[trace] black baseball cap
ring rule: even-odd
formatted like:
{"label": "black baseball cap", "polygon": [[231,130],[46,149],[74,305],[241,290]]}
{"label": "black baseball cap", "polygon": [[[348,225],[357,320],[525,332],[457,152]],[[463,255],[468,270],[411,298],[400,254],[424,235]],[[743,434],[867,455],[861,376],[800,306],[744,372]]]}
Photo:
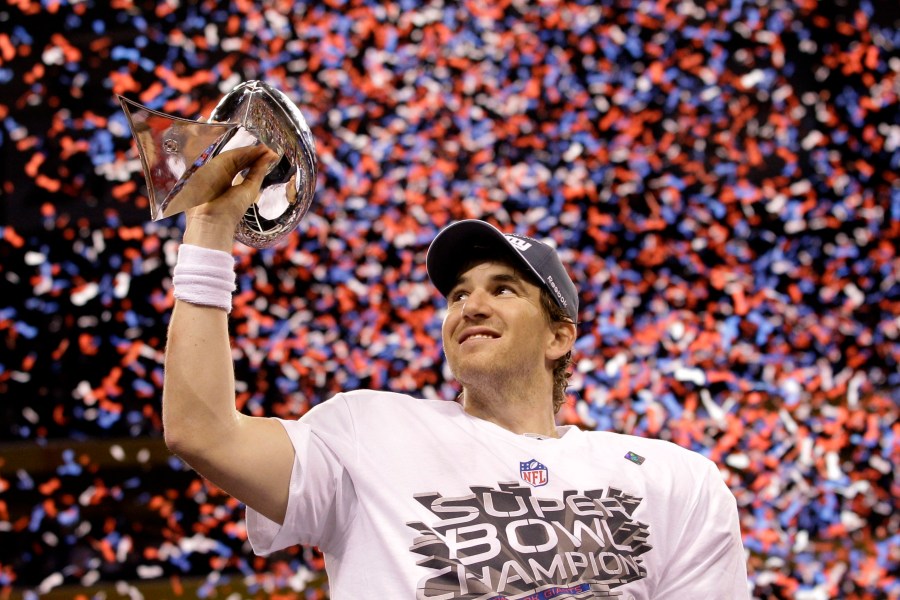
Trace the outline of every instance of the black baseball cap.
{"label": "black baseball cap", "polygon": [[460,271],[468,262],[481,257],[488,259],[499,254],[508,257],[527,273],[533,274],[537,280],[550,294],[573,322],[577,322],[578,310],[578,297],[577,290],[554,248],[531,237],[515,234],[505,234],[489,223],[478,220],[464,220],[453,223],[439,232],[429,247],[426,258],[426,266],[429,277],[440,293],[446,297],[455,285]]}

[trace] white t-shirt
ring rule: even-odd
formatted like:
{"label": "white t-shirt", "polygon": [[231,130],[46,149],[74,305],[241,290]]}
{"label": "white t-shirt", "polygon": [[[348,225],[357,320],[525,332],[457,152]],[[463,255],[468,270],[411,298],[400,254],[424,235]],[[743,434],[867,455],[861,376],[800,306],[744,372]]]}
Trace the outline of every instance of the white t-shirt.
{"label": "white t-shirt", "polygon": [[282,421],[296,452],[285,523],[280,526],[248,508],[249,538],[256,554],[265,554],[296,544],[316,545],[324,552],[332,599],[560,599],[616,597],[622,600],[750,598],[735,501],[711,460],[667,442],[605,432],[585,432],[573,427],[559,427],[560,439],[542,439],[514,433],[468,414],[455,402],[418,399],[388,392],[358,391],[340,394],[313,409],[297,421]]}

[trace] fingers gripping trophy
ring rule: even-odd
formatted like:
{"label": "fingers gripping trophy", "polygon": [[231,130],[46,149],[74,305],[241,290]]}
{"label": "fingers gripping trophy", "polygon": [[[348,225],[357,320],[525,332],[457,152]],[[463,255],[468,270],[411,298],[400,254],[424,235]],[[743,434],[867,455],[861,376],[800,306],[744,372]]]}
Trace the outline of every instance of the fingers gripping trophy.
{"label": "fingers gripping trophy", "polygon": [[[205,122],[189,120],[159,112],[120,96],[119,101],[125,113],[140,156],[148,190],[152,220],[156,221],[186,211],[215,197],[216,190],[205,189],[220,180],[219,172],[230,151],[251,146],[265,145],[276,155],[262,181],[259,195],[239,220],[233,239],[255,248],[267,248],[275,245],[294,229],[309,209],[315,193],[317,166],[314,139],[302,113],[283,92],[262,81],[251,80],[241,84],[223,97]],[[232,185],[239,185],[247,170],[233,178]]]}

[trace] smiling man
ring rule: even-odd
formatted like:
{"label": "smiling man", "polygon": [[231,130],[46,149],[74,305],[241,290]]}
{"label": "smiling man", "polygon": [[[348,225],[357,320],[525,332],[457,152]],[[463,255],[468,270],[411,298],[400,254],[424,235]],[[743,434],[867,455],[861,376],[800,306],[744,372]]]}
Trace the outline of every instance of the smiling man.
{"label": "smiling man", "polygon": [[[294,544],[316,545],[325,553],[331,599],[384,598],[586,599],[591,598],[653,599],[750,598],[735,501],[711,460],[667,442],[556,425],[554,415],[563,401],[578,315],[578,292],[553,248],[537,240],[505,233],[482,221],[462,221],[446,227],[433,241],[426,260],[429,276],[448,302],[442,333],[448,364],[463,389],[457,402],[424,399],[385,391],[357,390],[337,394],[296,420],[253,417],[236,410],[233,367],[227,321],[235,281],[232,238],[237,222],[257,196],[271,153],[256,147],[223,152],[198,171],[198,184],[173,279],[175,300],[167,348],[163,411],[166,444],[199,472],[246,504],[248,532],[254,551],[263,555]],[[242,183],[231,185],[239,172],[247,173]]]}

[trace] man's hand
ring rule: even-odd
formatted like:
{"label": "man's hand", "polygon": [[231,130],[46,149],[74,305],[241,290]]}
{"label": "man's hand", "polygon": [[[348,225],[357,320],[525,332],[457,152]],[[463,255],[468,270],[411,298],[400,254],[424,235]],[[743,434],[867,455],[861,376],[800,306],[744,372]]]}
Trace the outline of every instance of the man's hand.
{"label": "man's hand", "polygon": [[[258,199],[262,182],[270,166],[279,157],[263,144],[225,151],[214,157],[193,174],[180,193],[192,195],[191,204],[198,204],[186,211],[187,225],[183,239],[184,243],[231,252],[236,228],[248,208]],[[246,170],[242,182],[240,174]]]}

